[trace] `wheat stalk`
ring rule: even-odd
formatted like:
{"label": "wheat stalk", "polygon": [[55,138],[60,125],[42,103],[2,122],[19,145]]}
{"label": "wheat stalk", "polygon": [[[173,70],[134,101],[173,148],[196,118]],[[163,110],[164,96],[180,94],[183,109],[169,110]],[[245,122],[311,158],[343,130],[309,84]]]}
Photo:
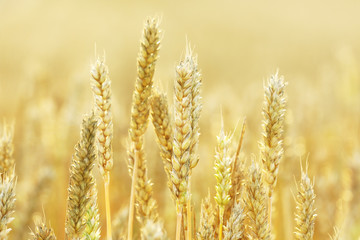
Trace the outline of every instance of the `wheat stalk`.
{"label": "wheat stalk", "polygon": [[146,21],[140,45],[140,51],[137,60],[137,75],[131,113],[131,120],[129,133],[131,142],[129,148],[129,172],[132,177],[131,198],[130,196],[128,231],[128,240],[132,240],[133,229],[134,207],[136,200],[137,212],[142,226],[146,219],[156,220],[157,216],[156,207],[156,203],[152,196],[152,182],[147,178],[146,161],[143,150],[143,136],[147,128],[150,108],[149,99],[151,95],[153,84],[153,77],[155,70],[155,64],[158,57],[158,53],[160,46],[160,31],[158,27],[158,20],[154,18],[150,18]]}
{"label": "wheat stalk", "polygon": [[246,208],[246,214],[250,222],[248,229],[248,238],[252,239],[252,237],[256,239],[263,240],[270,240],[271,238],[270,231],[268,225],[267,213],[266,204],[266,189],[263,183],[263,179],[262,173],[257,163],[253,163],[250,167],[247,181],[246,186],[246,192],[244,201]]}
{"label": "wheat stalk", "polygon": [[229,192],[231,188],[231,172],[232,160],[230,152],[231,136],[225,134],[223,124],[219,135],[217,138],[217,147],[215,157],[215,162],[214,167],[216,180],[217,180],[215,200],[219,207],[219,221],[220,219],[219,228],[219,240],[223,239],[222,238],[222,232],[224,215],[224,211],[226,206],[230,200]]}
{"label": "wheat stalk", "polygon": [[85,216],[88,209],[92,204],[93,198],[97,196],[93,194],[92,189],[95,183],[95,181],[92,172],[96,159],[95,147],[96,135],[96,128],[97,122],[93,114],[89,117],[85,116],[82,125],[80,142],[76,145],[70,169],[70,181],[68,191],[68,203],[66,221],[66,234],[68,238],[73,239],[82,237],[86,224]]}
{"label": "wheat stalk", "polygon": [[296,205],[295,222],[296,224],[295,229],[294,236],[296,240],[311,240],[313,239],[316,214],[315,213],[315,198],[314,187],[309,178],[307,174],[307,168],[305,171],[301,168],[301,178],[297,186]]}
{"label": "wheat stalk", "polygon": [[113,128],[111,104],[111,83],[110,79],[108,75],[108,69],[105,63],[105,59],[101,60],[98,58],[93,66],[91,70],[92,82],[91,82],[95,100],[95,112],[99,119],[97,140],[98,142],[99,159],[99,163],[100,171],[103,177],[104,182],[105,196],[106,215],[107,235],[107,239],[111,240],[111,229],[110,192],[109,188],[110,186],[110,171],[113,166],[113,153],[112,146],[113,132]]}

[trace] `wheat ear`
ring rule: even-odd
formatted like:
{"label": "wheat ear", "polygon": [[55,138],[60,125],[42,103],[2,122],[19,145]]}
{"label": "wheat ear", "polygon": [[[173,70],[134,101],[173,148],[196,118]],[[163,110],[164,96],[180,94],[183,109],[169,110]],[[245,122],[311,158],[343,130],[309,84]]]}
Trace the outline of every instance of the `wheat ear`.
{"label": "wheat ear", "polygon": [[104,182],[106,214],[107,236],[107,240],[111,240],[111,229],[110,192],[110,171],[113,166],[113,152],[112,148],[113,130],[112,114],[111,105],[112,105],[111,98],[111,82],[108,73],[108,69],[105,63],[105,59],[101,60],[98,58],[92,68],[91,72],[92,80],[91,82],[95,100],[95,113],[99,119],[97,139],[98,143],[99,159],[99,163],[100,171],[103,177]]}
{"label": "wheat ear", "polygon": [[341,233],[339,229],[336,227],[334,227],[334,231],[333,235],[330,236],[330,239],[333,240],[340,240],[340,233]]}
{"label": "wheat ear", "polygon": [[176,69],[174,104],[175,109],[174,114],[174,130],[172,164],[171,180],[172,182],[172,194],[176,200],[177,218],[177,234],[176,240],[180,239],[182,217],[182,213],[184,208],[188,202],[189,193],[188,190],[188,185],[192,158],[191,154],[192,138],[193,137],[192,132],[192,90],[194,78],[193,63],[188,60],[193,57],[186,56],[184,61],[180,62]]}
{"label": "wheat ear", "polygon": [[101,233],[100,226],[99,211],[97,201],[97,191],[96,184],[94,181],[94,184],[91,189],[90,192],[91,198],[89,202],[89,206],[86,212],[84,217],[86,226],[83,232],[83,236],[85,240],[99,240],[100,238]]}
{"label": "wheat ear", "polygon": [[92,170],[96,161],[95,144],[96,128],[97,122],[95,119],[94,115],[89,117],[85,117],[82,124],[81,137],[79,143],[76,145],[70,169],[70,181],[68,191],[68,203],[66,221],[66,234],[69,239],[81,238],[86,225],[85,216],[93,197],[92,193],[92,189],[94,185],[94,178],[92,174]]}
{"label": "wheat ear", "polygon": [[125,240],[126,238],[126,231],[127,231],[126,227],[126,223],[128,218],[129,212],[128,206],[125,206],[118,211],[113,220],[113,239],[116,240]]}
{"label": "wheat ear", "polygon": [[286,100],[285,95],[285,88],[286,84],[283,77],[279,77],[277,72],[275,75],[271,76],[264,88],[265,91],[264,96],[265,97],[263,109],[263,118],[264,116],[263,125],[262,140],[260,144],[263,166],[266,173],[265,181],[268,185],[268,216],[269,228],[271,229],[272,194],[276,185],[280,162],[283,156],[283,140],[282,140],[285,111]]}
{"label": "wheat ear", "polygon": [[40,206],[41,198],[49,187],[53,180],[54,176],[53,170],[48,168],[42,167],[36,174],[38,178],[34,183],[32,188],[27,197],[28,204],[25,208],[21,214],[21,217],[14,232],[16,232],[16,236],[15,239],[23,239],[25,234],[27,234],[23,229],[31,225],[34,213]]}
{"label": "wheat ear", "polygon": [[245,231],[245,224],[244,226],[245,215],[242,207],[241,207],[240,203],[235,203],[232,209],[230,217],[225,227],[224,232],[224,240],[234,240],[243,239]]}
{"label": "wheat ear", "polygon": [[56,240],[56,237],[52,228],[47,226],[46,227],[45,221],[42,220],[35,223],[35,230],[31,232],[32,238],[34,240]]}
{"label": "wheat ear", "polygon": [[223,239],[222,238],[222,230],[224,222],[223,223],[224,215],[224,211],[226,206],[230,200],[229,192],[231,188],[231,172],[232,160],[230,152],[231,137],[225,134],[223,124],[219,135],[217,138],[217,143],[218,141],[215,157],[215,162],[214,166],[216,181],[217,179],[216,189],[216,193],[215,200],[219,207],[219,221],[220,219],[219,228],[219,240]]}
{"label": "wheat ear", "polygon": [[147,220],[145,224],[141,229],[141,240],[166,240],[167,238],[167,237],[166,233],[163,232],[163,228],[164,229],[162,225],[159,221],[154,222],[153,220]]}
{"label": "wheat ear", "polygon": [[257,163],[253,163],[249,170],[249,174],[246,185],[245,203],[246,209],[246,214],[249,220],[250,220],[248,236],[247,237],[251,239],[253,238],[261,240],[270,240],[271,238],[270,231],[268,225],[267,213],[266,202],[266,189],[263,183],[262,172]]}
{"label": "wheat ear", "polygon": [[301,168],[301,178],[297,186],[296,204],[295,223],[296,223],[295,230],[295,240],[311,240],[313,239],[315,220],[316,216],[315,211],[315,198],[314,187],[309,178],[307,174],[307,168],[305,171]]}
{"label": "wheat ear", "polygon": [[153,79],[154,72],[160,46],[160,31],[158,27],[158,20],[154,18],[149,18],[146,22],[140,44],[140,51],[137,60],[137,75],[131,113],[131,120],[129,133],[130,137],[129,156],[129,171],[132,178],[132,182],[129,209],[128,236],[128,240],[132,240],[133,230],[134,206],[136,200],[139,219],[143,226],[145,219],[151,219],[155,220],[157,218],[156,203],[152,196],[152,184],[147,175],[146,162],[143,150],[143,136],[147,128],[150,108],[149,99],[152,93]]}
{"label": "wheat ear", "polygon": [[200,240],[211,240],[215,239],[215,230],[213,226],[214,222],[214,213],[213,215],[214,210],[212,205],[211,202],[210,196],[210,192],[209,192],[207,197],[202,201],[201,208],[200,223],[199,230],[197,234],[197,239]]}
{"label": "wheat ear", "polygon": [[190,163],[190,168],[188,184],[188,189],[187,212],[186,211],[187,219],[187,238],[190,239],[192,238],[191,219],[192,215],[191,194],[191,172],[193,168],[195,168],[199,161],[199,156],[197,152],[198,145],[200,133],[199,121],[202,108],[201,95],[200,95],[202,83],[202,76],[198,68],[197,56],[193,55],[191,48],[189,43],[187,43],[187,51],[186,55],[187,61],[191,63],[191,67],[193,72],[193,83],[191,89],[191,131],[192,135],[191,139],[190,152],[191,156]]}
{"label": "wheat ear", "polygon": [[241,134],[231,169],[231,184],[232,186],[229,192],[230,197],[230,201],[225,208],[224,219],[225,223],[229,218],[231,214],[233,208],[235,204],[241,195],[242,193],[243,188],[243,184],[245,177],[245,163],[244,161],[240,161],[240,153],[242,146],[243,141],[246,127],[246,120],[245,118],[242,125],[242,129]]}
{"label": "wheat ear", "polygon": [[12,216],[15,211],[15,196],[16,178],[13,169],[13,172],[10,174],[1,174],[0,179],[0,234],[0,239],[8,239],[8,234],[11,230],[12,229],[7,226],[12,222],[14,218]]}
{"label": "wheat ear", "polygon": [[14,149],[13,143],[14,127],[10,126],[5,123],[3,129],[2,135],[0,141],[0,173],[5,173],[10,174],[14,171],[13,170],[15,164],[15,161],[13,157],[13,153]]}
{"label": "wheat ear", "polygon": [[173,129],[168,108],[168,104],[166,96],[164,93],[160,93],[158,90],[154,90],[152,95],[151,102],[151,110],[152,122],[154,126],[155,132],[157,136],[157,141],[160,148],[160,154],[163,161],[165,171],[168,178],[168,185],[170,189],[172,188],[170,175],[172,168],[172,164],[171,160],[172,154],[172,147],[173,149],[172,143],[173,135],[172,131]]}

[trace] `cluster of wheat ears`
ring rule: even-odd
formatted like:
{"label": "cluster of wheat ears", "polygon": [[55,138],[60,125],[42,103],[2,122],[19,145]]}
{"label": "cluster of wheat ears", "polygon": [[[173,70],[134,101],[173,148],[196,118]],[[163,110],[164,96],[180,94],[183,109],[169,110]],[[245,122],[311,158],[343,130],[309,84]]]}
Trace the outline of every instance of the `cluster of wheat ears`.
{"label": "cluster of wheat ears", "polygon": [[[140,45],[140,50],[137,60],[137,76],[132,105],[128,144],[128,170],[132,180],[130,201],[128,209],[128,219],[127,232],[123,220],[121,227],[111,223],[110,196],[109,186],[113,161],[112,141],[113,135],[111,84],[104,58],[98,58],[91,70],[91,84],[94,97],[94,110],[83,118],[80,137],[71,161],[65,229],[67,239],[100,239],[100,215],[97,202],[97,185],[93,173],[93,168],[98,166],[102,175],[104,187],[106,208],[106,229],[107,239],[172,239],[181,240],[202,239],[206,240],[269,239],[275,238],[272,228],[272,201],[280,164],[283,157],[283,129],[286,104],[286,82],[277,73],[269,78],[264,87],[263,122],[263,131],[259,146],[261,154],[258,158],[252,157],[251,162],[247,164],[239,157],[246,127],[244,119],[240,139],[236,149],[232,143],[233,134],[225,133],[223,124],[217,139],[214,162],[216,183],[215,206],[212,202],[210,194],[201,204],[200,222],[196,224],[194,207],[192,203],[191,186],[191,176],[200,159],[197,150],[200,134],[199,123],[202,107],[201,91],[202,77],[197,62],[197,58],[190,46],[187,46],[184,58],[177,66],[174,84],[173,111],[169,110],[166,94],[153,86],[153,78],[160,47],[161,34],[158,19],[150,18],[146,21]],[[153,124],[167,179],[167,184],[174,202],[176,214],[176,236],[170,237],[166,232],[157,210],[157,203],[153,196],[152,182],[148,175],[146,156],[144,150],[144,134],[147,130],[149,120]],[[0,168],[1,172],[0,185],[0,231],[1,239],[7,239],[15,207],[15,199],[16,177],[13,157],[12,128],[7,125],[2,133],[0,151]],[[313,184],[307,173],[307,166],[302,168],[295,195],[296,204],[294,239],[309,240],[313,238],[315,217],[315,196]],[[56,239],[54,232],[44,219],[35,223],[36,227],[32,231],[32,239]],[[133,231],[135,215],[140,227],[140,231]]]}

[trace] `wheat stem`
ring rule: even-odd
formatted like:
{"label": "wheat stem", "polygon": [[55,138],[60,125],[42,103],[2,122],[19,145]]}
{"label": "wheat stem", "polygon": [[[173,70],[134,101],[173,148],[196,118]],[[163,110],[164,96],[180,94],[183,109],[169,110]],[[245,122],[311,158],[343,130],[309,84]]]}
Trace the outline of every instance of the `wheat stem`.
{"label": "wheat stem", "polygon": [[179,202],[178,200],[176,204],[177,211],[177,215],[176,232],[176,240],[180,240],[181,238],[182,219],[182,206]]}
{"label": "wheat stem", "polygon": [[191,222],[192,215],[191,206],[191,175],[189,177],[188,188],[189,194],[187,202],[187,239],[190,240],[192,239],[192,235]]}
{"label": "wheat stem", "polygon": [[109,190],[110,182],[110,173],[108,172],[106,172],[106,174],[104,178],[105,199],[106,215],[107,233],[107,240],[112,240],[112,231],[111,226],[112,226],[111,222],[111,218],[110,201],[110,188]]}
{"label": "wheat stem", "polygon": [[219,216],[220,220],[219,227],[219,240],[222,240],[222,235],[223,223],[224,207],[225,206],[219,206]]}
{"label": "wheat stem", "polygon": [[235,169],[237,165],[237,163],[239,159],[240,152],[242,147],[243,140],[246,128],[246,118],[244,118],[242,126],[242,129],[240,138],[239,142],[235,156],[233,165],[232,170],[233,168],[232,175],[233,176],[234,176],[236,171]]}
{"label": "wheat stem", "polygon": [[272,212],[272,197],[269,197],[268,200],[268,225],[270,233],[271,231],[271,222],[272,218],[271,220]]}
{"label": "wheat stem", "polygon": [[128,230],[128,240],[132,240],[133,234],[133,226],[135,210],[135,190],[137,174],[137,170],[138,160],[137,153],[135,150],[134,165],[132,176],[131,193],[130,198],[129,211]]}

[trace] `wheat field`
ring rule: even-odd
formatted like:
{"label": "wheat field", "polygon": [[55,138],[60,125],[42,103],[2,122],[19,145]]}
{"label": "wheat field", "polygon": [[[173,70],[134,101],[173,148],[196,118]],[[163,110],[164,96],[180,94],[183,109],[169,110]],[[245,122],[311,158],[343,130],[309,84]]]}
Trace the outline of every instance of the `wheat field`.
{"label": "wheat field", "polygon": [[79,239],[206,240],[269,239],[284,240],[327,239],[360,240],[360,59],[360,3],[354,0],[336,1],[207,1],[88,1],[0,0],[0,164],[0,239]]}

